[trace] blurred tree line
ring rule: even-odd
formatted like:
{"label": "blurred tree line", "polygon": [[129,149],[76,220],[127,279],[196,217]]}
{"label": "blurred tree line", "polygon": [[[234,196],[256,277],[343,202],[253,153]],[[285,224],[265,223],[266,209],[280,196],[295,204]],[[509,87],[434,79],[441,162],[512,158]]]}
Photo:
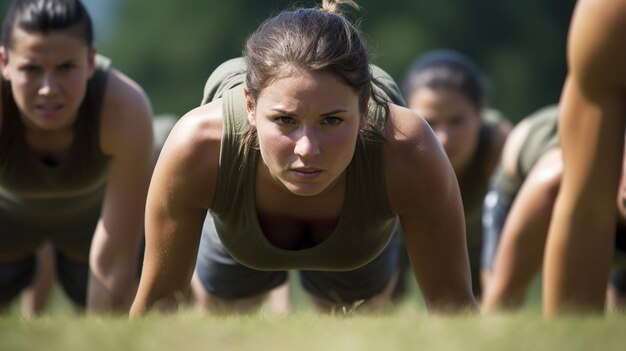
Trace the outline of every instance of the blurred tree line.
{"label": "blurred tree line", "polygon": [[[514,122],[541,106],[558,101],[565,74],[565,46],[567,29],[575,1],[555,1],[535,0],[513,1],[471,0],[401,0],[393,1],[357,0],[362,10],[348,12],[349,16],[358,23],[371,49],[373,62],[386,69],[401,85],[407,68],[416,57],[427,50],[441,48],[453,48],[473,57],[493,84],[489,102]],[[134,0],[115,2],[113,28],[107,28],[108,37],[97,40],[100,52],[112,58],[115,65],[141,84],[149,94],[156,114],[169,113],[181,115],[199,104],[205,80],[214,68],[224,60],[241,54],[245,40],[263,20],[283,9],[299,5],[312,6],[322,1],[252,0],[208,1],[204,0]]]}

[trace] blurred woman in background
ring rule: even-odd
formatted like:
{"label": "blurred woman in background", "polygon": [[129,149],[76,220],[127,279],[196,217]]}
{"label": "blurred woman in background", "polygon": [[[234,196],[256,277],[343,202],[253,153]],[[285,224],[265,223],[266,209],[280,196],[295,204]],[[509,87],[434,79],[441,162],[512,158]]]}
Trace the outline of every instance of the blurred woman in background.
{"label": "blurred woman in background", "polygon": [[[427,121],[443,146],[455,172],[460,187],[464,209],[468,250],[472,275],[472,286],[474,294],[479,298],[487,277],[481,270],[482,232],[482,207],[483,199],[488,189],[489,180],[498,161],[504,143],[512,125],[496,110],[489,108],[488,101],[487,83],[483,74],[472,60],[458,51],[444,49],[426,52],[412,63],[404,79],[403,92],[407,102],[407,107],[415,111]],[[396,296],[402,296],[405,273],[401,273]],[[404,267],[409,266],[405,259]]]}
{"label": "blurred woman in background", "polygon": [[0,308],[4,308],[32,282],[38,268],[36,254],[45,241],[53,248],[56,276],[67,295],[76,306],[89,312],[122,312],[127,310],[137,285],[138,248],[143,226],[143,215],[153,156],[152,113],[150,103],[143,90],[129,78],[111,66],[109,60],[97,54],[93,44],[92,21],[79,0],[15,0],[4,17],[0,58],[1,77],[0,82],[0,267]]}
{"label": "blurred woman in background", "polygon": [[[529,287],[542,265],[547,234],[555,201],[562,183],[563,171],[563,163],[558,134],[559,109],[557,105],[551,105],[539,110],[522,120],[512,131],[503,151],[501,166],[494,177],[493,185],[485,200],[485,239],[492,249],[484,253],[487,261],[492,263],[490,284],[486,292],[482,305],[485,311],[490,312],[502,309],[513,310],[522,306]],[[611,310],[623,310],[626,293],[626,193],[626,171],[622,176],[622,185],[615,196],[617,209],[615,250],[610,283],[607,290]]]}

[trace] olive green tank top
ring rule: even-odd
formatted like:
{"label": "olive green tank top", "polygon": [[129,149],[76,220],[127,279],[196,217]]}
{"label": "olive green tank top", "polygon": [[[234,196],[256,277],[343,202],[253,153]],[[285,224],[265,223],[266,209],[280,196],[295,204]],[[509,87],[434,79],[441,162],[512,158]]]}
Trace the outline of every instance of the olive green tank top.
{"label": "olive green tank top", "polygon": [[[66,228],[83,224],[83,217],[88,216],[97,220],[104,192],[109,161],[109,157],[103,154],[100,145],[100,117],[110,62],[106,57],[97,56],[95,75],[88,81],[86,95],[80,107],[75,126],[74,138],[68,157],[59,164],[50,165],[45,162],[30,148],[25,139],[25,129],[12,95],[9,82],[2,80],[2,125],[0,131],[0,225],[0,252],[20,252],[31,246],[33,242],[44,239],[57,240],[53,237],[39,238],[33,236],[40,229],[50,234],[56,226]],[[59,236],[77,234],[58,232]]]}
{"label": "olive green tank top", "polygon": [[[293,269],[338,271],[355,269],[369,262],[379,254],[390,240],[397,223],[397,217],[391,212],[386,191],[382,155],[383,143],[358,142],[354,157],[347,169],[346,193],[342,210],[336,227],[329,237],[315,246],[299,250],[286,250],[278,248],[269,242],[263,233],[257,217],[255,205],[255,188],[256,166],[259,156],[258,151],[252,152],[245,158],[240,146],[247,124],[243,83],[245,69],[241,59],[234,59],[222,64],[206,82],[204,102],[223,96],[223,135],[221,146],[220,165],[214,202],[210,211],[213,216],[217,233],[225,248],[233,257],[246,266],[261,270],[278,270]],[[379,126],[385,118],[384,109],[371,109],[369,117]],[[390,87],[387,91],[400,91],[395,87]],[[399,93],[394,99],[403,101]],[[379,69],[375,68],[376,75],[381,74]],[[387,83],[394,81],[389,77]]]}
{"label": "olive green tank top", "polygon": [[558,146],[559,140],[557,131],[558,123],[558,105],[550,105],[539,110],[527,117],[530,121],[530,125],[528,129],[528,133],[517,155],[516,164],[517,171],[516,178],[506,175],[500,165],[494,175],[493,186],[497,188],[500,194],[510,199],[514,199],[522,184],[534,166],[545,152],[553,148]]}
{"label": "olive green tank top", "polygon": [[491,141],[495,132],[505,120],[504,116],[497,110],[487,109],[483,114],[477,147],[473,155],[468,168],[461,179],[458,180],[463,202],[466,225],[466,229],[468,246],[480,248],[480,243],[482,236],[482,205],[484,197],[488,191],[489,179],[485,173],[486,164],[488,161],[487,157],[491,154],[489,150]]}

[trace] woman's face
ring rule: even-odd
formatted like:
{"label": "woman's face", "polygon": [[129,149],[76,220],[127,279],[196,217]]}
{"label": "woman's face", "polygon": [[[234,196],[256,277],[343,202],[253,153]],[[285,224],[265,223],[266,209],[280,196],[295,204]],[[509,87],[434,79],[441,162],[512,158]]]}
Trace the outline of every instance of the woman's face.
{"label": "woman's face", "polygon": [[344,173],[354,154],[359,130],[367,115],[359,110],[358,94],[332,73],[324,72],[311,72],[295,68],[291,73],[277,78],[261,92],[253,105],[248,94],[248,119],[257,130],[260,152],[264,166],[274,180],[296,195],[303,196],[315,196],[330,188]]}
{"label": "woman's face", "polygon": [[46,34],[40,33],[30,33],[16,26],[13,32],[13,48],[2,48],[2,72],[4,79],[9,80],[12,90],[14,99],[20,111],[20,116],[28,129],[44,131],[62,130],[71,126],[76,118],[78,110],[84,98],[88,79],[92,76],[94,69],[94,57],[95,53],[84,41],[67,31],[53,31]]}
{"label": "woman's face", "polygon": [[481,111],[463,94],[454,90],[446,89],[432,89],[424,87],[417,90],[408,98],[408,107],[416,112],[427,120],[444,148],[451,163],[457,175],[462,174],[468,167],[478,143],[481,120]]}

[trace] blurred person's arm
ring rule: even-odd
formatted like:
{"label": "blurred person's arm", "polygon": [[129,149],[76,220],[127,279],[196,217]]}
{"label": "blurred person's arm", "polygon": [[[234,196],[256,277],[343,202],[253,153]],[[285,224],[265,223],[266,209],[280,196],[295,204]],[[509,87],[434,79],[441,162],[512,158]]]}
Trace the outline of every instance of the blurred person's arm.
{"label": "blurred person's arm", "polygon": [[107,187],[101,213],[91,245],[89,264],[90,270],[87,294],[87,312],[127,312],[135,292],[137,284],[140,235],[143,229],[143,221],[147,190],[153,163],[153,138],[151,105],[142,89],[120,72],[113,70],[109,76],[103,106],[101,126],[102,145],[103,151],[111,157],[107,180]]}
{"label": "blurred person's arm", "polygon": [[46,308],[51,293],[54,287],[56,280],[56,266],[54,254],[54,249],[50,242],[45,242],[39,249],[37,253],[37,263],[35,276],[29,285],[22,292],[21,296],[22,310],[22,314],[27,317],[35,317],[40,315]]}
{"label": "blurred person's arm", "polygon": [[561,154],[559,149],[552,149],[542,156],[533,169],[526,178],[517,195],[508,214],[501,234],[492,269],[489,287],[486,291],[482,306],[486,312],[491,312],[501,309],[512,310],[522,306],[528,289],[533,279],[539,271],[542,263],[545,244],[553,206],[560,186],[562,170]]}
{"label": "blurred person's arm", "polygon": [[577,3],[569,33],[568,50],[569,72],[560,101],[561,115],[559,127],[564,165],[563,181],[551,223],[545,255],[543,297],[545,315],[551,316],[565,312],[604,312],[605,294],[614,247],[615,220],[616,210],[615,199],[621,170],[626,112],[626,53],[626,0],[584,0]]}

